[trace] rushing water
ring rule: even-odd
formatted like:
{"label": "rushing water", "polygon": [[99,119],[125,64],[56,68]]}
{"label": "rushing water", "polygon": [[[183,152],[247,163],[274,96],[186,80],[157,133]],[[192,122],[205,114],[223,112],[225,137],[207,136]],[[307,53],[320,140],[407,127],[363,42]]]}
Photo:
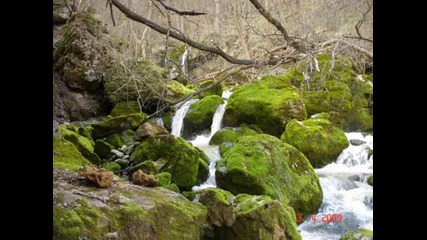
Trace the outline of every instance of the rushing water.
{"label": "rushing water", "polygon": [[198,101],[198,99],[191,99],[182,105],[175,113],[172,120],[171,133],[173,135],[177,137],[180,137],[183,129],[183,120],[187,112],[192,104]]}
{"label": "rushing water", "polygon": [[[352,133],[346,133],[348,140],[355,139],[360,140],[357,146],[350,144],[350,146],[342,152],[336,161],[320,169],[314,169],[318,175],[323,192],[323,201],[318,213],[316,215],[316,222],[309,216],[305,218],[303,223],[298,227],[304,240],[330,240],[339,239],[343,233],[363,227],[368,229],[373,230],[373,187],[367,184],[367,179],[373,172],[373,155],[369,156],[369,149],[373,149],[373,136],[354,132]],[[322,222],[322,216],[325,221],[328,215],[341,214],[342,218],[342,222]]]}
{"label": "rushing water", "polygon": [[[364,134],[357,132],[346,133],[347,139],[353,143],[340,154],[336,161],[320,169],[314,169],[318,175],[323,192],[323,201],[318,213],[314,214],[316,221],[313,220],[312,216],[305,216],[304,221],[298,228],[304,240],[338,240],[345,232],[361,228],[365,228],[373,230],[373,187],[367,184],[368,177],[373,174],[373,155],[369,156],[369,149],[373,149],[373,136]],[[213,118],[210,133],[198,135],[191,143],[206,153],[210,159],[209,166],[209,176],[206,182],[198,186],[194,186],[192,190],[199,190],[211,187],[216,187],[215,174],[215,169],[217,162],[221,159],[218,146],[213,145],[209,145],[210,138],[221,128],[221,124],[228,98],[232,93],[225,90],[222,96],[225,100],[224,104],[218,106]],[[184,104],[181,108],[177,110],[173,118],[172,129],[172,134],[176,136],[180,136],[183,128],[183,120],[189,108],[196,100],[191,100]],[[333,214],[342,216],[342,221],[338,222],[329,221],[323,222],[322,218],[327,221],[326,217],[335,215]]]}
{"label": "rushing water", "polygon": [[[217,162],[221,159],[219,150],[218,146],[214,145],[208,145],[211,138],[221,127],[222,119],[225,112],[225,108],[227,103],[227,100],[230,96],[233,93],[227,90],[223,92],[222,96],[224,99],[224,104],[219,105],[213,117],[211,128],[211,131],[207,134],[203,134],[197,135],[194,140],[190,141],[193,145],[197,147],[207,154],[209,158],[209,175],[207,180],[199,186],[194,186],[192,190],[199,190],[204,189],[210,187],[216,187],[215,173],[215,169]],[[192,103],[196,102],[198,100],[191,100],[191,103],[187,102],[177,110],[173,118],[172,125],[172,134],[176,136],[181,136],[182,131],[185,126],[183,126],[183,120],[188,110]]]}

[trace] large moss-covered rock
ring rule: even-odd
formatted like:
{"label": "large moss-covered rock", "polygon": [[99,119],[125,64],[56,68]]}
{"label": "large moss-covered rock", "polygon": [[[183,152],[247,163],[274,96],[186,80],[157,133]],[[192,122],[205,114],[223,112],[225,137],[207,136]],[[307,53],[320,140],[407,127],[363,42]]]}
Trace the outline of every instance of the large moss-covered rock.
{"label": "large moss-covered rock", "polygon": [[229,99],[224,117],[225,126],[238,126],[243,123],[254,124],[258,126],[265,133],[279,137],[284,130],[287,122],[294,118],[301,120],[306,118],[306,113],[304,103],[299,93],[299,90],[293,86],[284,78],[269,76],[265,76],[260,81],[242,86],[233,91]]}
{"label": "large moss-covered rock", "polygon": [[211,139],[209,143],[211,145],[219,145],[219,148],[221,156],[229,149],[233,146],[233,145],[240,137],[245,136],[250,136],[259,134],[259,132],[255,131],[245,124],[242,124],[240,127],[236,128],[228,127],[221,129],[214,134]]}
{"label": "large moss-covered rock", "polygon": [[125,130],[130,129],[136,130],[143,122],[147,114],[141,113],[137,113],[135,114],[125,115],[116,117],[108,118],[98,123],[92,124],[93,129],[92,132],[92,137],[95,139],[102,138],[114,133],[119,133]]}
{"label": "large moss-covered rock", "polygon": [[108,143],[112,145],[116,148],[120,148],[127,143],[126,142],[123,138],[122,135],[123,134],[114,133],[112,134],[107,136],[106,141]]}
{"label": "large moss-covered rock", "polygon": [[54,170],[53,197],[53,239],[109,239],[109,236],[115,235],[115,239],[128,239],[138,240],[149,239],[168,240],[172,239],[183,240],[196,240],[203,239],[203,229],[206,224],[207,211],[205,207],[199,204],[191,202],[180,194],[163,188],[149,188],[135,185],[127,181],[121,180],[115,182],[113,187],[108,189],[95,188],[81,182],[78,175],[63,171]]}
{"label": "large moss-covered rock", "polygon": [[239,194],[234,198],[233,206],[236,215],[236,219],[234,223],[231,227],[222,227],[215,230],[215,239],[228,240],[236,239],[243,240],[249,239],[258,240],[274,239],[275,240],[298,240],[302,238],[297,229],[296,224],[296,219],[295,214],[292,208],[282,203],[267,196],[253,196],[246,194]]}
{"label": "large moss-covered rock", "polygon": [[60,134],[64,139],[69,141],[74,144],[81,154],[92,163],[98,166],[101,162],[101,160],[98,155],[94,153],[94,144],[93,140],[92,140],[80,135],[77,133],[68,129],[67,129],[65,125],[61,125],[59,129],[60,129]]}
{"label": "large moss-covered rock", "polygon": [[287,79],[296,86],[301,89],[301,94],[303,97],[307,112],[310,115],[323,112],[333,111],[338,112],[345,121],[344,128],[349,131],[359,130],[366,131],[372,130],[373,124],[372,124],[373,88],[372,75],[369,76],[357,74],[353,69],[351,60],[337,54],[334,59],[328,54],[321,54],[317,56],[319,71],[307,71],[307,63],[301,62],[298,67],[288,72],[282,77]]}
{"label": "large moss-covered rock", "polygon": [[82,154],[73,143],[67,140],[60,136],[53,136],[53,167],[56,168],[58,167],[74,171],[85,165],[89,165],[91,164],[89,160],[85,158]]}
{"label": "large moss-covered rock", "polygon": [[114,117],[125,115],[127,115],[141,112],[139,103],[137,102],[139,101],[127,101],[123,102],[120,102],[116,104],[112,110],[110,115]]}
{"label": "large moss-covered rock", "polygon": [[373,186],[373,175],[371,176],[369,176],[368,181],[367,181],[370,186]]}
{"label": "large moss-covered rock", "polygon": [[367,229],[363,229],[362,227],[362,229],[351,231],[344,234],[340,239],[341,240],[373,240],[373,231]]}
{"label": "large moss-covered rock", "polygon": [[208,163],[207,163],[201,158],[199,158],[199,162],[197,178],[195,185],[199,185],[206,181],[209,175],[209,167]]}
{"label": "large moss-covered rock", "polygon": [[310,214],[316,211],[322,202],[323,194],[318,177],[314,171],[310,163],[302,153],[294,147],[281,141],[277,138],[273,136],[265,134],[257,134],[259,135],[241,137],[232,148],[225,152],[223,158],[219,162],[216,168],[216,179],[218,187],[229,191],[234,194],[244,193],[256,195],[267,195],[282,202],[294,208],[295,212],[303,214]]}
{"label": "large moss-covered rock", "polygon": [[165,135],[151,136],[139,144],[131,154],[130,159],[136,164],[147,161],[153,161],[158,164],[159,172],[168,172],[172,174],[172,182],[176,183],[179,187],[190,188],[195,185],[198,175],[199,157],[199,153],[196,148],[193,147],[192,144],[179,137],[178,137],[169,134]]}
{"label": "large moss-covered rock", "polygon": [[230,227],[235,223],[236,217],[233,206],[232,205],[234,201],[234,195],[227,191],[221,189],[215,188],[208,188],[203,190],[187,193],[189,199],[194,202],[198,202],[202,204],[207,207],[208,213],[208,224],[218,227],[225,226]]}
{"label": "large moss-covered rock", "polygon": [[224,100],[220,97],[216,95],[212,95],[204,98],[191,105],[187,113],[184,118],[184,135],[195,133],[202,130],[209,129],[212,124],[213,115],[214,115],[219,105],[223,104]]}
{"label": "large moss-covered rock", "polygon": [[305,155],[309,160],[313,167],[320,168],[336,160],[339,155],[349,144],[343,130],[340,129],[332,125],[331,121],[324,119],[310,119],[302,121],[293,120],[287,124],[285,132],[281,135],[281,140],[292,145],[305,154]]}
{"label": "large moss-covered rock", "polygon": [[103,140],[99,139],[95,141],[94,151],[99,157],[104,158],[104,159],[109,157],[111,154],[111,152],[114,148],[114,146]]}

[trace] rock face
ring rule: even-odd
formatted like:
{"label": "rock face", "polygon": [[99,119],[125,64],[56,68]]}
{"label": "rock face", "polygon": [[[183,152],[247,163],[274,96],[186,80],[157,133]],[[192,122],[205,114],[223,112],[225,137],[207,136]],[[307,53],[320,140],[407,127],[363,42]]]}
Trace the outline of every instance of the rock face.
{"label": "rock face", "polygon": [[324,119],[309,119],[303,121],[293,120],[289,122],[284,133],[281,135],[281,140],[292,145],[305,154],[313,167],[318,168],[322,167],[336,160],[340,153],[349,146],[347,138],[342,130],[332,125],[331,121]]}
{"label": "rock face", "polygon": [[143,163],[149,161],[154,161],[157,172],[168,172],[172,174],[172,182],[176,183],[179,187],[190,188],[195,185],[198,177],[199,165],[202,160],[197,149],[192,146],[192,144],[179,137],[177,138],[172,135],[168,134],[166,135],[150,136],[134,149],[130,157],[131,161],[135,164]]}
{"label": "rock face", "polygon": [[361,228],[363,229],[356,230],[349,232],[345,233],[340,239],[341,240],[373,240],[373,231],[365,229]]}
{"label": "rock face", "polygon": [[279,200],[283,203],[292,207],[296,213],[309,214],[316,212],[322,201],[323,193],[319,183],[319,180],[310,163],[302,153],[294,147],[281,141],[277,138],[266,134],[259,134],[254,136],[246,136],[242,137],[236,142],[232,148],[225,152],[223,158],[219,162],[216,168],[216,179],[218,187],[229,191],[234,194],[245,193],[255,195],[267,195],[275,199]]}
{"label": "rock face", "polygon": [[187,113],[184,118],[184,136],[194,134],[202,130],[208,130],[212,124],[213,115],[218,107],[220,105],[224,102],[222,98],[216,95],[210,95],[191,105]]}
{"label": "rock face", "polygon": [[242,240],[247,239],[262,240],[267,239],[278,240],[282,239],[287,240],[298,240],[302,239],[296,227],[296,219],[295,214],[292,208],[282,204],[282,203],[267,196],[253,196],[245,194],[239,194],[234,198],[233,206],[236,216],[236,220],[231,227],[223,227],[215,231],[215,239],[228,240],[237,239]]}
{"label": "rock face", "polygon": [[238,126],[243,123],[251,124],[255,124],[265,133],[279,137],[284,130],[287,123],[294,118],[301,120],[306,119],[306,113],[304,103],[299,93],[299,90],[280,77],[266,76],[259,81],[254,83],[244,85],[234,90],[227,104],[224,119],[226,126]]}
{"label": "rock face", "polygon": [[138,186],[126,181],[121,180],[113,182],[113,186],[107,189],[95,188],[88,185],[79,173],[71,173],[57,168],[54,172],[53,199],[53,239],[104,239],[111,235],[117,235],[118,239],[141,240],[150,239],[167,240],[171,239],[186,240],[198,240],[203,238],[203,229],[206,224],[207,211],[205,207],[199,204],[191,202],[181,195],[172,191],[162,188],[149,188]]}
{"label": "rock face", "polygon": [[[101,22],[93,17],[93,11],[89,9],[88,11],[75,13],[66,25],[62,26],[60,32],[58,28],[54,28],[54,36],[57,36],[54,44],[53,61],[53,109],[54,117],[62,120],[82,120],[102,115],[108,113],[109,109],[109,104],[103,93],[102,84],[103,77],[105,73],[106,66],[110,59],[107,53],[106,42],[103,36],[104,29]],[[69,16],[69,12],[65,5],[58,4],[59,1],[54,1],[54,24],[62,24]]]}

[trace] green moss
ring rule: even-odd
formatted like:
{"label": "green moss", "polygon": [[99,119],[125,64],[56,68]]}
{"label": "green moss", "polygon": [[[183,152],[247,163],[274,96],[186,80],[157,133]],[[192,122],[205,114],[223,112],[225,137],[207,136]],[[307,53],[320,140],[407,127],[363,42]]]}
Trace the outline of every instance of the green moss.
{"label": "green moss", "polygon": [[204,98],[191,105],[184,119],[184,135],[189,134],[195,133],[202,130],[209,129],[212,124],[212,120],[218,106],[224,103],[224,100],[220,97],[216,95],[212,95]]}
{"label": "green moss", "polygon": [[120,102],[115,105],[111,112],[111,116],[115,117],[119,116],[132,114],[137,113],[141,113],[141,111],[138,101],[128,101],[124,102]]}
{"label": "green moss", "polygon": [[126,142],[123,138],[122,138],[120,134],[116,133],[110,135],[106,138],[106,142],[112,145],[116,148],[120,148],[127,143]]}
{"label": "green moss", "polygon": [[84,137],[89,138],[87,139],[93,140],[92,137],[92,132],[93,128],[89,125],[88,126],[80,127],[78,128],[77,133]]}
{"label": "green moss", "polygon": [[168,185],[162,186],[167,189],[168,189],[177,193],[180,193],[180,189],[179,188],[176,184],[173,183]]}
{"label": "green moss", "polygon": [[341,240],[372,240],[373,238],[373,231],[366,229],[362,228],[362,229],[351,231],[344,234],[340,239]]}
{"label": "green moss", "polygon": [[114,146],[110,144],[103,140],[101,140],[99,139],[95,141],[95,145],[94,152],[100,156],[100,157],[105,159],[111,156],[111,150],[115,149],[114,148]]}
{"label": "green moss", "polygon": [[219,162],[216,168],[216,179],[218,187],[229,191],[234,194],[245,193],[255,195],[267,195],[282,202],[286,205],[289,204],[298,213],[310,214],[316,211],[321,204],[323,195],[319,180],[310,163],[302,153],[292,146],[284,143],[272,136],[264,134],[257,134],[259,135],[241,137],[232,148],[225,152],[224,156]]}
{"label": "green moss", "polygon": [[135,134],[135,131],[131,130],[132,129],[128,129],[120,133],[121,138],[124,140],[126,145],[129,145],[135,142],[134,138]]}
{"label": "green moss", "polygon": [[368,180],[368,184],[372,186],[373,186],[373,176],[369,176]]}
{"label": "green moss", "polygon": [[171,131],[171,127],[172,123],[173,115],[172,111],[170,111],[166,113],[163,117],[163,121],[165,128],[169,130],[170,131]]}
{"label": "green moss", "polygon": [[182,84],[174,80],[170,80],[168,83],[167,88],[171,93],[174,97],[179,99],[184,97],[192,93],[194,93],[194,90],[188,88]]}
{"label": "green moss", "polygon": [[53,136],[53,167],[58,169],[58,167],[70,170],[70,171],[74,171],[78,170],[81,166],[86,165],[91,165],[90,161],[88,160],[82,155],[74,144],[68,141],[63,138],[57,136]]}
{"label": "green moss", "polygon": [[290,121],[281,137],[282,141],[290,144],[302,152],[309,160],[313,167],[320,168],[336,160],[339,155],[349,144],[344,132],[340,129],[332,125],[330,121],[326,119],[317,118],[314,118],[302,121],[294,120]]}
{"label": "green moss", "polygon": [[105,169],[113,172],[117,172],[121,170],[121,166],[117,163],[113,162],[109,162],[103,165],[104,170]]}
{"label": "green moss", "polygon": [[231,126],[238,126],[243,123],[252,124],[257,125],[264,132],[276,136],[280,136],[284,129],[287,122],[294,118],[302,120],[306,118],[306,113],[303,101],[297,88],[287,83],[286,78],[267,76],[257,82],[241,86],[236,89],[230,97],[226,109],[224,120],[226,125]]}
{"label": "green moss", "polygon": [[86,159],[87,159],[92,163],[96,165],[98,165],[102,162],[98,155],[94,154],[94,142],[90,139],[84,137],[75,132],[69,130],[63,125],[58,129],[60,129],[60,133],[63,137],[65,139],[73,143],[76,147]]}
{"label": "green moss", "polygon": [[[308,115],[313,115],[317,113],[334,111],[339,113],[344,122],[343,128],[349,131],[359,130],[366,131],[372,130],[372,116],[367,109],[372,108],[372,77],[366,76],[361,78],[352,68],[352,64],[350,60],[337,54],[332,67],[331,55],[326,54],[322,54],[317,56],[319,64],[320,72],[314,70],[311,74],[307,69],[307,64],[303,62],[299,64],[297,68],[290,71],[286,74],[294,85],[301,89],[301,95],[303,96]],[[303,72],[307,72],[310,80],[304,81]]]}
{"label": "green moss", "polygon": [[296,227],[296,220],[294,211],[289,207],[267,196],[253,196],[245,194],[240,194],[235,197],[233,205],[236,213],[236,222],[229,228],[220,228],[215,230],[215,239],[281,239],[294,239],[292,240],[302,239]]}
{"label": "green moss", "polygon": [[129,176],[130,176],[136,171],[140,169],[141,170],[145,173],[154,175],[158,173],[160,170],[160,168],[159,164],[153,161],[149,160],[142,162],[135,165],[129,168],[128,173],[129,171]]}
{"label": "green moss", "polygon": [[240,137],[245,136],[250,136],[259,134],[258,132],[250,128],[245,124],[242,124],[240,127],[236,128],[227,127],[220,130],[215,133],[212,137],[209,144],[212,145],[219,145],[221,156],[229,149],[233,146],[233,145]]}
{"label": "green moss", "polygon": [[83,225],[83,222],[76,212],[69,210],[64,209],[54,205],[53,210],[53,237],[56,239],[62,239],[66,240],[70,239],[78,239],[81,231],[79,226]]}
{"label": "green moss", "polygon": [[[223,84],[219,84],[215,86],[202,94],[201,96],[204,97],[212,95],[216,95],[221,97],[223,92],[223,88],[224,88]],[[203,82],[202,82],[199,87],[201,89],[213,83],[215,81],[213,80],[208,80]]]}
{"label": "green moss", "polygon": [[166,172],[163,172],[155,175],[156,179],[160,180],[159,181],[159,184],[157,185],[162,186],[170,185],[171,183],[171,179],[172,177],[170,173]]}
{"label": "green moss", "polygon": [[93,128],[92,135],[94,139],[102,138],[114,133],[119,133],[125,130],[130,129],[134,130],[138,128],[146,118],[146,114],[142,113],[136,113],[138,114],[133,114],[122,116],[109,118],[97,123],[91,125]]}
{"label": "green moss", "polygon": [[207,163],[203,160],[200,158],[199,157],[199,161],[198,170],[197,179],[195,185],[199,185],[205,182],[209,175],[209,167]]}
{"label": "green moss", "polygon": [[159,166],[159,171],[161,172],[165,171],[172,173],[172,182],[176,183],[178,186],[186,188],[191,188],[195,183],[197,179],[199,162],[199,153],[191,144],[180,137],[176,138],[172,135],[165,135],[151,136],[149,137],[134,149],[130,157],[131,160],[136,164],[149,160],[156,162]]}

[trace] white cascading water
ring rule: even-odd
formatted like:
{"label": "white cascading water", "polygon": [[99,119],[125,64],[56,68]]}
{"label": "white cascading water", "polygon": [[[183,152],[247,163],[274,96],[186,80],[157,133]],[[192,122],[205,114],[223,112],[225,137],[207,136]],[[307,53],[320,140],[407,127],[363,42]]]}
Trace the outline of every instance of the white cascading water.
{"label": "white cascading water", "polygon": [[[348,140],[356,139],[360,145],[356,146],[351,144],[341,153],[336,162],[330,164],[320,169],[314,169],[318,175],[323,192],[323,201],[318,213],[316,215],[316,222],[313,221],[310,216],[304,219],[304,221],[298,228],[304,240],[338,240],[345,232],[361,228],[373,230],[373,187],[367,184],[368,177],[373,174],[373,155],[369,156],[369,149],[373,149],[373,135],[364,135],[358,132],[346,133]],[[342,214],[342,222],[322,222],[322,217],[328,214]]]}
{"label": "white cascading water", "polygon": [[222,119],[224,115],[227,102],[227,99],[231,96],[232,92],[227,90],[222,93],[222,98],[225,99],[223,104],[219,105],[213,117],[211,128],[211,130],[209,134],[202,135],[198,135],[191,143],[206,153],[209,158],[209,175],[207,180],[199,186],[195,186],[191,189],[194,191],[200,190],[211,187],[216,187],[215,173],[215,169],[216,165],[221,158],[220,156],[219,147],[216,145],[209,145],[209,142],[212,137],[221,127]]}
{"label": "white cascading water", "polygon": [[198,99],[191,99],[183,104],[175,113],[172,120],[171,130],[171,134],[177,137],[180,137],[183,129],[183,120],[187,112],[192,104],[198,101]]}

